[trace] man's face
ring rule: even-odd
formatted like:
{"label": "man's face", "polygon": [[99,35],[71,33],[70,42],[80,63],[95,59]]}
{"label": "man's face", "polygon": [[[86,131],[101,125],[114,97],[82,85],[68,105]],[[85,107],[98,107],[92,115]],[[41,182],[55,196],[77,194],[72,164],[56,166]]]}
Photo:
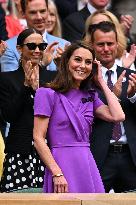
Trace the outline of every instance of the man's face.
{"label": "man's face", "polygon": [[109,1],[110,0],[89,0],[89,3],[97,9],[102,9],[106,7],[108,5]]}
{"label": "man's face", "polygon": [[48,14],[47,7],[45,0],[31,0],[33,1],[28,1],[28,2],[26,6],[26,10],[24,14],[25,19],[26,17],[27,23],[29,28],[34,28],[34,29],[43,33],[45,32],[45,21],[47,17]]}
{"label": "man's face", "polygon": [[96,30],[94,33],[94,42],[93,40],[92,44],[94,51],[95,49],[96,59],[100,61],[103,66],[109,69],[110,68],[112,67],[115,61],[117,55],[117,51],[118,45],[116,38],[116,35],[114,31],[107,32],[103,32],[99,30]]}

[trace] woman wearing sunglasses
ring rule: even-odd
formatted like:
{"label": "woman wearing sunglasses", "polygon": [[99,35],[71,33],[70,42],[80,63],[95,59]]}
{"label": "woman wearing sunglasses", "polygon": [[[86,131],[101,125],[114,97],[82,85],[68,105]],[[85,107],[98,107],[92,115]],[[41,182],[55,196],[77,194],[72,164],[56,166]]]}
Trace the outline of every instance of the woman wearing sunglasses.
{"label": "woman wearing sunglasses", "polygon": [[4,165],[4,171],[2,176],[1,185],[1,192],[9,192],[14,190],[27,188],[34,187],[43,187],[43,181],[44,167],[39,158],[33,146],[33,104],[35,94],[35,90],[44,83],[52,80],[55,76],[55,72],[44,69],[39,65],[41,61],[47,45],[43,40],[42,35],[38,33],[32,29],[27,29],[20,33],[17,39],[17,48],[21,55],[19,66],[19,69],[10,72],[0,73],[0,107],[2,111],[3,118],[10,123],[10,128],[7,139],[5,147],[5,151],[6,155]]}

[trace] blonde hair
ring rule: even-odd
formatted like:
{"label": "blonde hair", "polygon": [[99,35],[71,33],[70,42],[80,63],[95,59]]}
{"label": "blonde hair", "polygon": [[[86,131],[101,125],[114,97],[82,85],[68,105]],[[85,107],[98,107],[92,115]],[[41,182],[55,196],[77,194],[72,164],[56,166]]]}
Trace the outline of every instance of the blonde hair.
{"label": "blonde hair", "polygon": [[58,37],[62,37],[62,31],[61,26],[60,19],[57,8],[53,0],[48,0],[48,11],[49,9],[49,5],[51,5],[53,7],[56,18],[56,23],[54,28],[52,32],[50,33],[53,35]]}
{"label": "blonde hair", "polygon": [[117,40],[118,44],[117,53],[117,58],[121,58],[125,50],[127,45],[127,41],[124,33],[120,23],[119,22],[116,16],[110,12],[106,10],[100,10],[95,12],[87,18],[85,25],[85,32],[84,39],[87,43],[91,43],[91,33],[89,31],[89,26],[93,24],[94,24],[93,21],[93,17],[94,17],[99,14],[104,15],[108,18],[110,22],[114,23],[117,33]]}

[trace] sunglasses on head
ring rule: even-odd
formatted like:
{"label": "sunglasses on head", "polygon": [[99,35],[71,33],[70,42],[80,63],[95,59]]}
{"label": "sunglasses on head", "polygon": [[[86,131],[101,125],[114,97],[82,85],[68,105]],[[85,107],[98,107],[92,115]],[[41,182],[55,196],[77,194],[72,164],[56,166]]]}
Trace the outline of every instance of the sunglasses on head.
{"label": "sunglasses on head", "polygon": [[44,51],[46,48],[48,44],[44,42],[39,44],[33,43],[27,43],[22,45],[22,46],[26,45],[27,46],[29,50],[34,50],[38,47],[40,51]]}
{"label": "sunglasses on head", "polygon": [[105,30],[107,30],[107,28],[110,28],[115,29],[115,25],[111,22],[107,21],[102,21],[102,22],[95,24],[93,24],[89,25],[88,30],[91,34],[92,31],[96,31],[97,29],[101,29],[101,28]]}

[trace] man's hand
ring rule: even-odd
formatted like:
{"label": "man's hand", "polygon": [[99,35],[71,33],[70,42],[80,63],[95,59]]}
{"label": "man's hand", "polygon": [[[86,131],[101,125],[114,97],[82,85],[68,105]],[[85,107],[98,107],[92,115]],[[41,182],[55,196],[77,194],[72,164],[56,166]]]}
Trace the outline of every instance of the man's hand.
{"label": "man's hand", "polygon": [[131,47],[130,51],[127,56],[127,52],[125,51],[122,57],[122,63],[124,68],[130,68],[130,66],[134,63],[136,56],[136,45],[134,44],[132,44]]}
{"label": "man's hand", "polygon": [[113,93],[119,98],[120,98],[122,90],[122,85],[123,79],[125,76],[126,71],[124,70],[119,77],[113,88]]}
{"label": "man's hand", "polygon": [[126,35],[128,34],[132,26],[134,19],[131,15],[121,15],[120,20],[120,22]]}
{"label": "man's hand", "polygon": [[129,75],[129,83],[127,91],[128,97],[130,98],[134,96],[136,92],[136,74],[132,73]]}

